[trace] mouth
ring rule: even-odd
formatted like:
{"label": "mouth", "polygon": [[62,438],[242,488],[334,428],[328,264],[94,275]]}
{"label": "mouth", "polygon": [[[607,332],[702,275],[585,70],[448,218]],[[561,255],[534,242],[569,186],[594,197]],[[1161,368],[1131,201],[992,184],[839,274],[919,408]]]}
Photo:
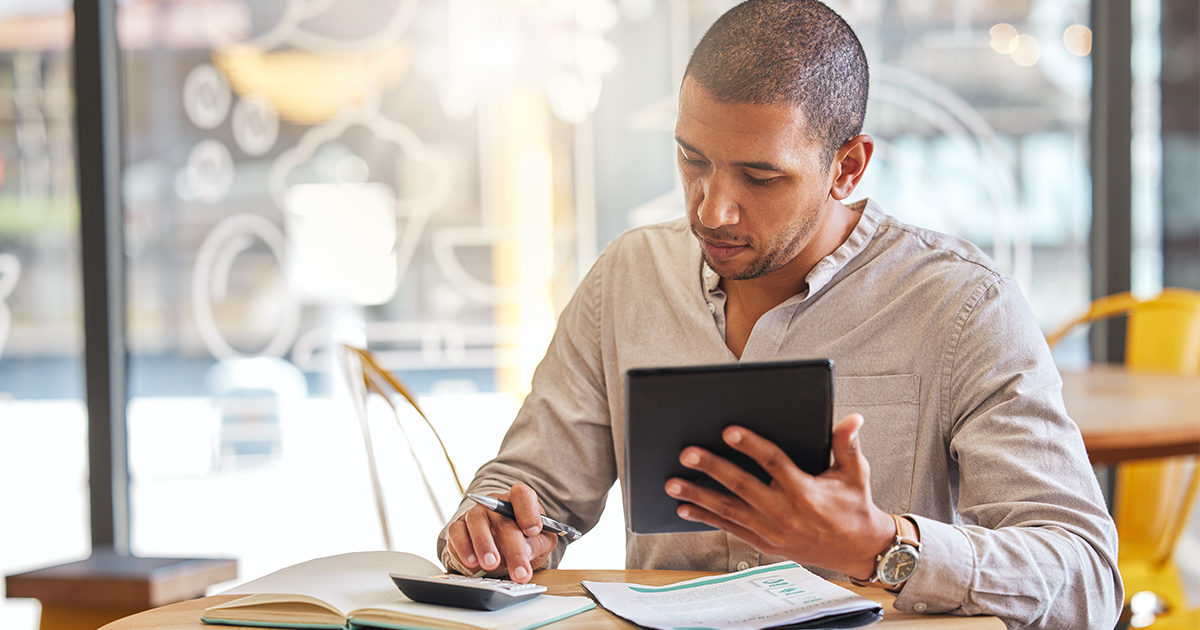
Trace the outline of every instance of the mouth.
{"label": "mouth", "polygon": [[719,260],[728,260],[736,256],[746,249],[749,246],[739,244],[713,240],[701,237],[700,242],[704,250],[712,259]]}

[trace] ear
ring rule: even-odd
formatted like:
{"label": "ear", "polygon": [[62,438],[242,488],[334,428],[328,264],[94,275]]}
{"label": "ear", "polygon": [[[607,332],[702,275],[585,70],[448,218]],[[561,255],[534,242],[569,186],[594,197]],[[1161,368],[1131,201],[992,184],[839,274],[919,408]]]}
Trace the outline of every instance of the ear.
{"label": "ear", "polygon": [[874,142],[870,136],[864,134],[856,136],[845,143],[835,156],[831,171],[833,176],[831,184],[830,195],[835,199],[840,201],[847,198],[851,195],[864,174],[873,152]]}

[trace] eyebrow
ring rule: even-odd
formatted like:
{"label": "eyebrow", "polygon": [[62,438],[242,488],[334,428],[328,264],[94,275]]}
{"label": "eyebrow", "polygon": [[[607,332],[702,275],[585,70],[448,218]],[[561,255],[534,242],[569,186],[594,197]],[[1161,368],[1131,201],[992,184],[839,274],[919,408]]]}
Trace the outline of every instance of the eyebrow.
{"label": "eyebrow", "polygon": [[[763,161],[743,161],[737,162],[733,165],[757,170],[782,173],[784,169],[772,163]],[[676,135],[675,139],[678,144],[687,151],[694,153],[702,157],[705,157],[702,152],[680,138]]]}

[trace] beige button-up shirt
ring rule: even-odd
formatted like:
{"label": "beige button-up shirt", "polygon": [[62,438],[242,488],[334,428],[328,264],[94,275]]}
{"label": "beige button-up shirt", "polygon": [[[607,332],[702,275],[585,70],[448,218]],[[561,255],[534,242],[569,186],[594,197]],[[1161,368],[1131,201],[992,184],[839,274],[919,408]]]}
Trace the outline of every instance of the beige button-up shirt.
{"label": "beige button-up shirt", "polygon": [[[772,309],[757,321],[740,360],[745,362],[828,356],[835,362],[835,420],[855,412],[866,418],[859,438],[871,468],[872,497],[883,511],[913,515],[921,530],[921,562],[894,604],[901,610],[999,615],[1012,627],[1112,628],[1124,597],[1116,567],[1117,538],[1076,425],[1067,417],[1061,398],[1061,381],[1042,336],[1015,282],[969,242],[899,223],[866,200],[851,207],[863,215],[848,240],[809,273],[807,290]],[[708,269],[685,219],[628,231],[605,249],[563,313],[548,352],[534,375],[531,391],[494,460],[481,468],[470,492],[502,492],[518,481],[532,485],[550,516],[585,531],[596,523],[612,482],[625,483],[625,371],[637,367],[737,362],[725,343],[724,296],[717,276]],[[778,561],[723,531],[627,537],[627,567],[729,571]],[[559,560],[566,544],[560,543],[551,562]],[[809,567],[831,579],[844,577]]]}

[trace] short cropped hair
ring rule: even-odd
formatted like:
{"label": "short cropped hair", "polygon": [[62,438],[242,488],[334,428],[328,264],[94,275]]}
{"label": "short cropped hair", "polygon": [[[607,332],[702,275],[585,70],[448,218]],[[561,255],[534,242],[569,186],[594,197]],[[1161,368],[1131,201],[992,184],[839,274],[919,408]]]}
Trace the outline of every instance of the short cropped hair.
{"label": "short cropped hair", "polygon": [[860,42],[850,26],[834,11],[817,0],[748,0],[727,11],[706,32],[692,54],[684,76],[692,78],[718,102],[769,105],[789,104],[800,108],[805,117],[808,139],[822,143],[826,165],[831,164],[836,152],[850,139],[860,134],[866,110],[869,80],[868,64]]}

